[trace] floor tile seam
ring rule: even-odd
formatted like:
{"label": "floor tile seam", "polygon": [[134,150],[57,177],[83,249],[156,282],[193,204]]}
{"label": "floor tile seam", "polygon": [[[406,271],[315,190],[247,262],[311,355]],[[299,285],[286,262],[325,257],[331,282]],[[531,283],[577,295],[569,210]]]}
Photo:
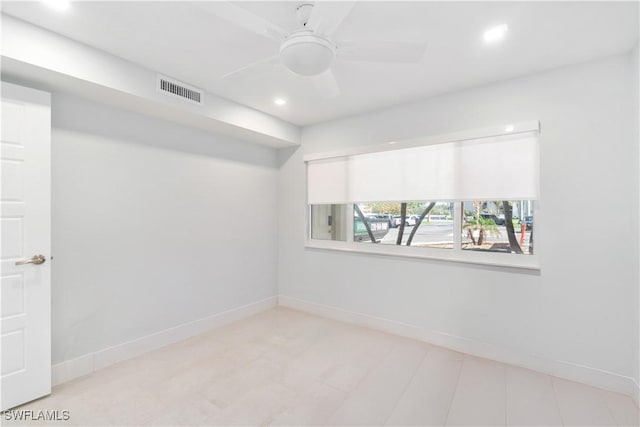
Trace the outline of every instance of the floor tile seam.
{"label": "floor tile seam", "polygon": [[460,381],[462,374],[462,372],[466,363],[466,358],[462,358],[461,363],[461,364],[457,377],[456,381],[456,385],[450,401],[449,404],[446,415],[444,425],[448,426],[452,406],[458,392],[458,389],[460,385]]}
{"label": "floor tile seam", "polygon": [[508,409],[507,402],[507,366],[503,364],[501,364],[501,366],[503,374],[503,378],[504,400],[504,426],[507,426],[507,413]]}
{"label": "floor tile seam", "polygon": [[614,411],[612,410],[611,406],[606,398],[603,395],[603,400],[608,411],[611,419],[612,419],[616,426],[624,426],[623,424],[619,424],[617,419],[614,415]]}
{"label": "floor tile seam", "polygon": [[416,378],[418,372],[420,368],[426,359],[428,354],[428,350],[427,350],[416,367],[410,379],[405,386],[393,405],[393,406],[389,414],[384,421],[383,425],[387,425],[388,422],[397,407],[409,388]]}
{"label": "floor tile seam", "polygon": [[[328,420],[331,420],[336,413],[345,405],[362,383],[373,371],[375,369],[380,366],[391,351],[393,347],[392,345],[374,366],[370,367],[366,374],[362,376],[362,377],[350,391],[343,391],[346,395],[341,405],[337,406],[335,410],[332,412],[331,416],[327,417]],[[332,385],[328,384],[321,380],[325,384],[330,386]]]}
{"label": "floor tile seam", "polygon": [[558,394],[556,385],[554,379],[554,377],[550,376],[551,383],[553,391],[554,396],[554,400],[558,409],[558,413],[563,426],[567,426],[566,422],[561,409]]}

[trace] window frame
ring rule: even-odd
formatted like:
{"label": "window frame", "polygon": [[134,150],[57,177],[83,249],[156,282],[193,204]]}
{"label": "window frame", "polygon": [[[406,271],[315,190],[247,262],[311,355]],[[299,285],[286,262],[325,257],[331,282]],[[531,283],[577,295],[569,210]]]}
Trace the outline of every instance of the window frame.
{"label": "window frame", "polygon": [[[541,246],[539,236],[540,210],[540,196],[535,200],[533,214],[536,225],[532,230],[535,247],[534,253],[523,255],[483,251],[462,250],[462,219],[463,215],[461,201],[454,201],[454,224],[453,249],[429,248],[398,245],[387,245],[365,244],[353,241],[353,221],[346,222],[347,241],[311,239],[311,206],[308,202],[308,186],[305,179],[305,248],[342,252],[417,259],[432,260],[540,271],[539,255]],[[306,173],[309,161],[394,150],[443,143],[460,141],[535,131],[540,132],[540,121],[532,121],[492,127],[400,141],[392,141],[385,143],[325,153],[308,154],[304,156]],[[352,218],[354,212],[353,203],[347,203],[347,218]]]}

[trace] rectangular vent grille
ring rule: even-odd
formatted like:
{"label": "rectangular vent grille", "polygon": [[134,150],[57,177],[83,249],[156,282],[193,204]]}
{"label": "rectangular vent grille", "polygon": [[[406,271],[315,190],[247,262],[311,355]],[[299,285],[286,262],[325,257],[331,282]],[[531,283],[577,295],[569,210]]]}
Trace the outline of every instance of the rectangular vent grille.
{"label": "rectangular vent grille", "polygon": [[199,105],[203,105],[204,92],[200,90],[175,80],[162,76],[158,76],[157,90],[162,93],[188,101]]}

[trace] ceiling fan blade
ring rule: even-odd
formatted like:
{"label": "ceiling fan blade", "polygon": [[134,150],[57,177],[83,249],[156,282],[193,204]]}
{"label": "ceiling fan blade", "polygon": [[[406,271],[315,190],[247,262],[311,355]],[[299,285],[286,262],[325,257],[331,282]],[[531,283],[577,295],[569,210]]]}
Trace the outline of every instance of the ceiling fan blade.
{"label": "ceiling fan blade", "polygon": [[279,55],[274,55],[269,57],[261,59],[257,61],[225,74],[220,77],[220,79],[225,79],[231,76],[234,76],[245,72],[250,70],[254,70],[265,66],[274,65],[279,62]]}
{"label": "ceiling fan blade", "polygon": [[273,39],[280,42],[288,35],[288,32],[277,25],[247,10],[228,1],[204,1],[202,2],[194,2],[199,8],[251,32],[255,33],[261,36]]}
{"label": "ceiling fan blade", "polygon": [[313,7],[308,21],[305,27],[313,29],[316,33],[328,36],[332,35],[338,28],[354,7],[356,3],[355,1],[325,1],[317,0]]}
{"label": "ceiling fan blade", "polygon": [[341,92],[339,85],[331,69],[329,69],[323,73],[316,76],[308,77],[320,95],[324,98],[333,98],[339,96]]}
{"label": "ceiling fan blade", "polygon": [[415,63],[419,62],[423,57],[427,46],[425,43],[403,42],[342,42],[337,44],[337,53],[341,59],[349,61],[382,62]]}

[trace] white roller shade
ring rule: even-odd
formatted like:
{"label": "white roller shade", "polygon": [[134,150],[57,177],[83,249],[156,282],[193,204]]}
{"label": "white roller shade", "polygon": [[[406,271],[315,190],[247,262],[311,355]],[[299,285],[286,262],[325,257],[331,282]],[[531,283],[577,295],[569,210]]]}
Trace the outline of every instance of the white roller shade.
{"label": "white roller shade", "polygon": [[502,136],[436,144],[370,153],[360,154],[308,161],[308,204],[333,204],[382,201],[437,201],[538,199],[538,144],[536,131]]}
{"label": "white roller shade", "polygon": [[349,202],[348,189],[349,176],[348,171],[348,157],[340,157],[324,160],[320,160],[308,163],[307,173],[308,177],[308,196],[309,204],[339,204]]}

